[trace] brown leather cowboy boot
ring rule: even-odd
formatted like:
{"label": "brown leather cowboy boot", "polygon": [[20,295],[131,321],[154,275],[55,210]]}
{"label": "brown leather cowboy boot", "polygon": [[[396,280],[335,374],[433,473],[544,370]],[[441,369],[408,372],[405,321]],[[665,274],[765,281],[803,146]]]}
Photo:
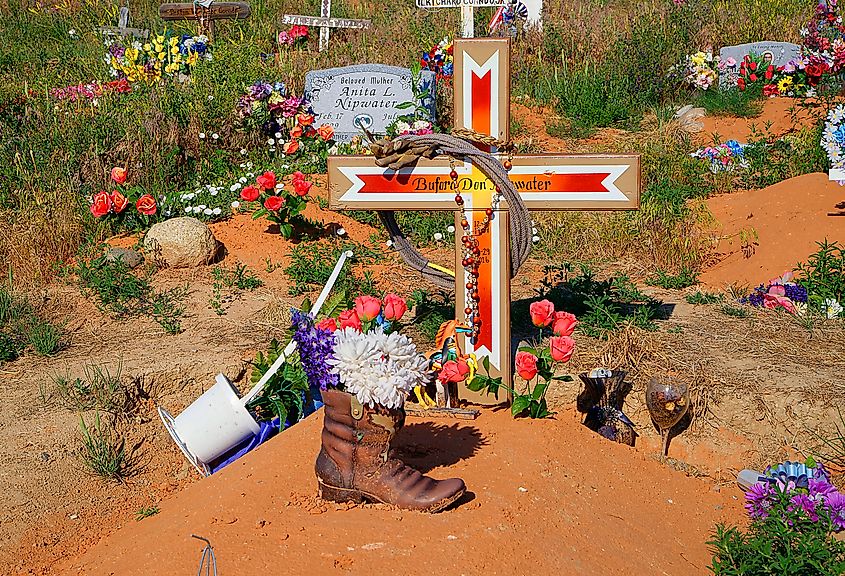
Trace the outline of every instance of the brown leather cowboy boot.
{"label": "brown leather cowboy boot", "polygon": [[322,433],[322,447],[315,464],[320,498],[338,502],[362,502],[366,500],[390,504],[400,508],[428,512],[437,512],[445,508],[462,496],[467,488],[461,479],[434,480],[405,465],[391,454],[391,441],[404,423],[405,414],[403,409],[371,408],[361,405],[353,394],[335,390],[327,390],[321,393],[325,404],[324,427]]}

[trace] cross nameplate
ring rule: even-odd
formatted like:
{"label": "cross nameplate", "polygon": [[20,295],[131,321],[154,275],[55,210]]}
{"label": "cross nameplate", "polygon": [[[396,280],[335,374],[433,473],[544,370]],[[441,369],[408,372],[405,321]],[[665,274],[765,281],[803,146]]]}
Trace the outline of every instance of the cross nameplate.
{"label": "cross nameplate", "polygon": [[321,9],[319,17],[306,16],[285,14],[281,23],[287,24],[320,27],[319,44],[319,52],[325,51],[328,47],[330,28],[369,29],[372,21],[363,19],[331,18],[331,0],[321,0]]}

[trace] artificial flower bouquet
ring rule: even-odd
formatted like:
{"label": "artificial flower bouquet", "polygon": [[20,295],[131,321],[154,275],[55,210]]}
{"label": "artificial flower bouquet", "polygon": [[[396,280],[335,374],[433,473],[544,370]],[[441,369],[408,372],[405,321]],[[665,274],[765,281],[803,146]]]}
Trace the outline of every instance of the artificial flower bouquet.
{"label": "artificial flower bouquet", "polygon": [[394,294],[387,294],[383,300],[370,296],[360,296],[355,299],[353,307],[318,322],[308,314],[298,311],[293,312],[294,339],[298,345],[301,362],[310,386],[319,390],[336,389],[354,395],[362,405],[372,407],[377,405],[390,409],[402,408],[406,398],[415,387],[425,385],[431,377],[427,358],[418,352],[414,342],[397,331],[399,321],[408,309],[405,300]]}
{"label": "artificial flower bouquet", "polygon": [[111,170],[112,192],[100,191],[91,197],[90,211],[95,218],[116,221],[122,224],[129,229],[139,229],[149,226],[158,212],[158,206],[155,198],[139,186],[126,186],[128,171],[122,167],[115,167]]}
{"label": "artificial flower bouquet", "polygon": [[88,83],[82,83],[59,88],[50,89],[50,96],[59,101],[67,101],[74,102],[84,100],[90,101],[96,103],[97,99],[108,94],[121,94],[131,92],[131,86],[126,78],[103,83],[95,81]]}
{"label": "artificial flower bouquet", "polygon": [[[821,144],[826,153],[832,169],[839,170],[845,169],[845,105],[839,104],[828,112],[826,123],[822,133]],[[840,184],[845,184],[845,181],[840,181]]]}
{"label": "artificial flower bouquet", "polygon": [[[545,418],[554,414],[549,411],[545,398],[546,392],[553,381],[572,381],[569,375],[555,376],[558,365],[568,362],[574,353],[576,343],[572,336],[579,322],[573,314],[563,311],[555,311],[553,302],[544,299],[531,304],[529,308],[532,323],[540,330],[532,346],[520,347],[515,357],[515,370],[525,383],[520,392],[503,384],[500,378],[491,378],[489,372],[489,363],[486,358],[482,362],[487,375],[477,374],[468,385],[471,390],[495,393],[500,386],[511,392],[513,396],[511,409],[514,417],[526,414],[532,418]],[[543,341],[544,330],[551,333],[547,346]]]}
{"label": "artificial flower bouquet", "polygon": [[247,129],[259,129],[266,138],[269,152],[281,151],[285,156],[319,155],[324,159],[333,143],[334,130],[329,124],[315,125],[315,118],[309,103],[303,98],[288,94],[285,84],[281,82],[272,83],[263,81],[258,81],[247,87],[243,95],[239,98],[236,109],[241,125]]}
{"label": "artificial flower bouquet", "polygon": [[783,309],[790,313],[803,315],[806,311],[808,296],[807,290],[802,286],[794,281],[794,275],[791,271],[781,276],[759,286],[750,294],[740,300],[740,302],[771,310]]}
{"label": "artificial flower bouquet", "polygon": [[453,73],[453,43],[448,37],[444,37],[430,49],[422,53],[420,63],[422,69],[426,69],[435,72],[437,80],[451,80]]}
{"label": "artificial flower bouquet", "polygon": [[818,3],[815,13],[802,31],[803,41],[803,54],[809,60],[809,64],[816,67],[812,75],[818,78],[826,71],[837,75],[845,66],[845,26],[839,11],[836,0],[823,0]]}
{"label": "artificial flower bouquet", "polygon": [[285,48],[298,47],[306,45],[309,36],[308,27],[303,25],[293,25],[289,30],[280,32],[277,36],[277,42],[280,48]]}
{"label": "artificial flower bouquet", "polygon": [[744,149],[746,145],[741,144],[735,140],[729,140],[723,143],[703,147],[692,153],[691,157],[702,159],[708,161],[710,165],[709,169],[714,174],[748,167],[749,165],[744,153]]}
{"label": "artificial flower bouquet", "polygon": [[679,75],[683,83],[694,88],[706,91],[717,84],[718,77],[717,68],[721,65],[722,70],[724,68],[718,55],[714,56],[711,50],[706,51],[699,51],[694,54],[685,56],[684,60],[678,65],[673,67],[669,72]]}
{"label": "artificial flower bouquet", "polygon": [[199,62],[211,60],[212,56],[210,51],[207,37],[203,35],[198,36],[180,35],[170,30],[166,30],[163,34],[153,36],[145,44],[139,41],[120,38],[107,40],[107,53],[104,59],[112,75],[120,79],[125,78],[131,83],[142,81],[149,83],[155,83],[166,77],[186,77]]}
{"label": "artificial flower bouquet", "polygon": [[255,203],[260,202],[260,207],[253,212],[253,219],[264,217],[278,225],[280,234],[285,238],[291,238],[294,231],[293,224],[301,224],[305,222],[301,215],[307,204],[307,195],[313,184],[300,172],[294,172],[291,177],[290,187],[293,190],[287,190],[283,182],[277,180],[276,174],[270,170],[256,177],[255,184],[251,184],[240,189],[240,197],[244,202]]}

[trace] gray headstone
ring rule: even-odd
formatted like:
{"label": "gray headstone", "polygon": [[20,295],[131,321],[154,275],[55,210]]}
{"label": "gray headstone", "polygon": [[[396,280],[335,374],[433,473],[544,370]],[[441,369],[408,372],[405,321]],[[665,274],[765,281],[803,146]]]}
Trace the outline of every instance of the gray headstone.
{"label": "gray headstone", "polygon": [[[329,124],[334,128],[336,141],[345,142],[357,135],[362,135],[361,125],[374,134],[384,134],[386,127],[398,117],[413,112],[407,109],[398,109],[397,105],[413,100],[411,71],[406,68],[374,64],[364,64],[306,72],[304,96],[311,103],[316,125]],[[422,71],[420,76],[421,88],[428,88],[430,96],[424,104],[434,120],[435,74],[430,71]]]}
{"label": "gray headstone", "polygon": [[801,52],[801,46],[785,42],[774,42],[765,41],[724,47],[720,51],[720,59],[722,63],[726,62],[732,57],[736,63],[732,66],[726,67],[720,71],[720,78],[719,85],[722,90],[735,86],[739,73],[740,64],[746,55],[753,54],[769,59],[776,66],[783,66],[791,60],[800,58]]}

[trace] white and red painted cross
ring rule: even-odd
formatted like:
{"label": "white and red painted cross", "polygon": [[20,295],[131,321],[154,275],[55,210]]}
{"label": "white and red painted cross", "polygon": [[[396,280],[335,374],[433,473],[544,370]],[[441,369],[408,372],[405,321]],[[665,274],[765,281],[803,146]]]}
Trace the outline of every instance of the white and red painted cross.
{"label": "white and red painted cross", "polygon": [[[487,208],[492,207],[495,186],[469,162],[457,163],[458,180],[453,182],[449,175],[451,168],[448,159],[422,160],[414,166],[396,171],[377,167],[370,156],[333,156],[328,159],[330,205],[332,209],[407,210],[456,210],[455,191],[460,190],[467,210],[471,215],[473,229],[481,228]],[[567,210],[630,210],[639,208],[640,160],[639,155],[514,155],[509,175],[527,208],[534,211]],[[454,45],[454,79],[455,125],[507,141],[510,121],[510,39],[458,39]],[[501,375],[507,383],[511,376],[509,228],[507,206],[503,201],[499,206],[487,232],[479,237],[481,256],[478,284],[481,331],[474,346],[466,337],[462,347],[465,352],[474,352],[478,359],[489,357],[492,375]],[[465,308],[466,292],[460,288],[471,279],[462,266],[461,235],[456,233],[456,309],[459,315]],[[493,400],[462,388],[461,398],[488,404]],[[461,228],[456,214],[456,231]]]}

